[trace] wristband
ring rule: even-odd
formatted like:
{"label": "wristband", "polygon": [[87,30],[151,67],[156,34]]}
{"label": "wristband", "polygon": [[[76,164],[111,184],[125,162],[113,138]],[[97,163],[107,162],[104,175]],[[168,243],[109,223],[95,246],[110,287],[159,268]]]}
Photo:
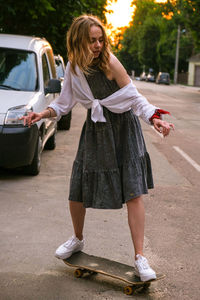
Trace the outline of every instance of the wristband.
{"label": "wristband", "polygon": [[160,109],[156,109],[155,112],[149,120],[152,124],[153,119],[158,118],[156,119],[161,119],[161,115],[164,114],[170,114],[170,112]]}

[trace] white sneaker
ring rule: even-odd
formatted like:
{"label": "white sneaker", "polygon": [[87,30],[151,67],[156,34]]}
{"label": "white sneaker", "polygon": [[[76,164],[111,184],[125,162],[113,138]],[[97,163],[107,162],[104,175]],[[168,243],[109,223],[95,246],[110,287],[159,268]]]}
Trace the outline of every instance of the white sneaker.
{"label": "white sneaker", "polygon": [[136,255],[135,265],[136,273],[137,276],[140,277],[141,281],[147,281],[151,280],[156,279],[156,275],[155,271],[151,268],[150,267],[146,258],[141,255],[137,254],[139,255]]}
{"label": "white sneaker", "polygon": [[73,253],[78,252],[82,250],[84,246],[84,238],[81,242],[77,237],[73,236],[70,239],[56,249],[55,256],[60,259],[66,259],[70,257]]}

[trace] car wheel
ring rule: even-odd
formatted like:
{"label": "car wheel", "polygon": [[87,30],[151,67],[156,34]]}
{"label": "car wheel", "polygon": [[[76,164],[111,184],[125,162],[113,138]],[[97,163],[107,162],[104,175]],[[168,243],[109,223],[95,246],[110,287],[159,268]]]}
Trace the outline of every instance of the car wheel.
{"label": "car wheel", "polygon": [[47,150],[54,150],[56,146],[56,130],[54,133],[47,141],[44,148]]}
{"label": "car wheel", "polygon": [[72,115],[71,111],[66,115],[62,116],[60,120],[58,122],[58,130],[69,130],[71,125],[71,115]]}
{"label": "car wheel", "polygon": [[34,175],[34,176],[39,174],[41,165],[41,160],[42,144],[41,138],[39,135],[36,145],[34,156],[31,164],[27,166],[25,166],[24,170],[26,174],[30,175]]}

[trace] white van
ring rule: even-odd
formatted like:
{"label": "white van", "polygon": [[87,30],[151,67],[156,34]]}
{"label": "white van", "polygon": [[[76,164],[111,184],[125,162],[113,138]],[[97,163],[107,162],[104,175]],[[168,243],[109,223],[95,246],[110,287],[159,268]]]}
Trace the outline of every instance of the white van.
{"label": "white van", "polygon": [[55,149],[55,137],[57,125],[56,121],[48,119],[43,119],[29,128],[28,126],[24,127],[23,122],[18,119],[30,111],[39,112],[43,110],[59,95],[61,88],[60,80],[56,79],[56,73],[54,55],[51,47],[47,40],[41,38],[17,35],[0,34],[0,167],[13,168],[22,167],[27,174],[36,175],[40,172],[41,153],[44,147],[48,149]]}

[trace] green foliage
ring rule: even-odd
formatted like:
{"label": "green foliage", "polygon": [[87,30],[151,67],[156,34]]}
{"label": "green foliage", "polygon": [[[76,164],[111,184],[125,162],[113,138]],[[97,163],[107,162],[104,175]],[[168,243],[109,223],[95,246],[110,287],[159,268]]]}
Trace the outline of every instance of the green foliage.
{"label": "green foliage", "polygon": [[[200,0],[169,0],[165,3],[157,3],[153,0],[133,0],[133,3],[136,7],[135,14],[130,28],[117,37],[118,40],[114,48],[114,51],[128,71],[134,70],[138,76],[145,66],[147,72],[149,68],[153,68],[156,72],[160,70],[169,72],[173,75],[175,57],[177,33],[177,25],[181,24],[179,71],[187,71],[188,65],[187,59],[192,55],[200,52]],[[66,33],[74,17],[84,13],[97,15],[105,22],[105,8],[107,0],[32,0],[31,2],[27,0],[0,0],[1,13],[0,16],[0,32],[29,35],[44,37],[52,44],[55,54],[60,53],[66,61]]]}
{"label": "green foliage", "polygon": [[159,24],[155,19],[151,18],[147,18],[144,23],[140,31],[139,42],[139,48],[138,46],[139,53],[138,57],[141,64],[146,66],[146,69],[153,68],[156,72],[157,70],[158,72],[159,68],[156,58],[156,52],[155,50],[159,41],[160,37],[160,31]]}
{"label": "green foliage", "polygon": [[140,73],[142,69],[138,59],[138,41],[136,32],[132,29],[134,28],[132,26],[125,31],[122,42],[121,41],[122,46],[121,50],[116,53],[118,57],[127,70],[127,71],[136,70],[134,71],[138,74]]}
{"label": "green foliage", "polygon": [[182,0],[182,9],[183,13],[182,13],[185,25],[185,26],[189,31],[194,43],[194,53],[199,53],[200,51],[200,1],[198,0]]}
{"label": "green foliage", "polygon": [[149,68],[153,68],[156,72],[161,71],[169,72],[173,77],[175,59],[177,36],[177,28],[179,23],[181,26],[180,50],[179,59],[179,71],[188,72],[188,59],[192,54],[200,51],[200,1],[184,0],[169,0],[165,3],[157,3],[153,0],[133,0],[133,3],[136,7],[135,13],[132,22],[131,27],[124,32],[123,40],[121,40],[121,45],[118,45],[118,55],[127,70],[135,70],[137,76],[143,69],[143,65],[148,73]]}
{"label": "green foliage", "polygon": [[154,68],[157,66],[154,64],[152,65],[151,61],[155,54],[154,47],[152,47],[152,43],[154,43],[152,36],[157,40],[157,34],[159,34],[157,28],[157,24],[153,20],[152,16],[158,15],[158,8],[160,7],[155,5],[154,0],[134,0],[133,3],[137,8],[132,22],[132,26],[125,31],[121,44],[121,49],[118,56],[128,71],[135,70],[136,75],[139,75],[143,69],[143,65],[146,65],[146,68]]}
{"label": "green foliage", "polygon": [[165,18],[162,22],[166,24],[162,28],[160,36],[160,40],[158,41],[156,50],[157,58],[157,63],[159,66],[159,71],[168,72],[172,75],[174,67],[175,59],[176,46],[177,34],[177,28],[173,26],[171,26],[171,21],[166,21]]}
{"label": "green foliage", "polygon": [[75,0],[34,0],[30,1],[26,0],[0,0],[1,13],[0,16],[0,32],[4,33],[28,35],[32,35],[46,38],[52,45],[55,54],[60,53],[66,61],[66,33],[74,17],[76,17],[82,14],[93,14],[99,16],[104,22],[105,20],[104,14],[105,10],[106,0]]}

